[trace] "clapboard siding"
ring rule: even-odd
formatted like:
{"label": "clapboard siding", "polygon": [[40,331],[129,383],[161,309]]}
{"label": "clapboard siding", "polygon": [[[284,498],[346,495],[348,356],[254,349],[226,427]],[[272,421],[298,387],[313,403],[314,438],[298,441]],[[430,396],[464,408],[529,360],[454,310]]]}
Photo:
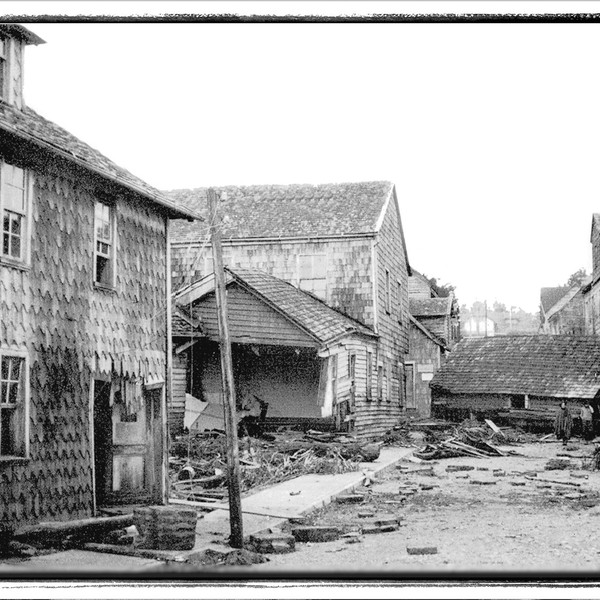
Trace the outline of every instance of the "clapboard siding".
{"label": "clapboard siding", "polygon": [[183,428],[184,420],[187,383],[188,354],[185,350],[179,354],[174,354],[172,368],[172,395],[171,402],[168,413],[168,421],[171,434],[177,434],[181,432]]}
{"label": "clapboard siding", "polygon": [[[242,289],[236,283],[228,286],[227,297],[228,323],[231,341],[244,341],[250,338],[257,343],[311,347],[315,347],[319,345],[314,339],[273,309],[247,291]],[[214,293],[200,300],[193,308],[194,316],[201,321],[206,335],[212,339],[217,339],[219,334],[216,298]]]}

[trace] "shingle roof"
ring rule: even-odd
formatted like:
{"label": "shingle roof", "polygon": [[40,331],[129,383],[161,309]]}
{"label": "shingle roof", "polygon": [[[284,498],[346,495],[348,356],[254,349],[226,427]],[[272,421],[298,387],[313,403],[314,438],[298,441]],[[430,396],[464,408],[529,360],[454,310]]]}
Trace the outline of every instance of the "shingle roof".
{"label": "shingle roof", "polygon": [[541,288],[540,299],[541,305],[544,312],[546,312],[553,306],[566,294],[568,290],[568,286],[560,286],[558,287],[547,287]]}
{"label": "shingle roof", "polygon": [[456,394],[526,394],[540,396],[575,398],[594,398],[600,389],[600,336],[532,335],[528,336],[502,336],[474,339],[465,339],[456,346],[447,361],[436,374],[431,382],[431,386]]}
{"label": "shingle roof", "polygon": [[431,331],[410,314],[409,317],[409,321],[412,325],[423,333],[427,337],[440,346],[447,351],[448,348],[445,342],[438,336]]}
{"label": "shingle roof", "polygon": [[[308,185],[274,185],[232,186],[213,188],[221,198],[221,213],[227,218],[222,227],[222,239],[273,238],[285,238],[301,236],[335,236],[372,233],[377,230],[378,220],[394,189],[393,183],[385,181],[372,182]],[[210,221],[207,209],[207,188],[186,189],[164,192],[179,205],[195,211]],[[172,229],[172,240],[183,242],[198,241],[199,235],[193,224],[176,223]],[[226,199],[221,195],[226,191]]]}
{"label": "shingle roof", "polygon": [[412,315],[416,317],[433,316],[444,316],[450,314],[453,300],[452,296],[441,298],[435,298],[421,299],[409,298],[409,310]]}
{"label": "shingle roof", "polygon": [[28,107],[21,110],[4,103],[0,103],[0,128],[61,156],[66,159],[140,194],[153,202],[166,208],[170,216],[177,218],[198,218],[194,212],[179,206],[161,192],[154,188],[108,159],[98,151],[92,148],[56,124],[44,118]]}
{"label": "shingle roof", "polygon": [[[376,337],[378,336],[369,328],[330,307],[322,301],[312,295],[297,288],[291,284],[259,270],[239,268],[234,269],[226,268],[229,282],[236,282],[283,315],[298,326],[306,331],[321,343],[326,344],[336,339],[355,333]],[[183,289],[176,296],[180,303],[190,304],[214,291],[214,276],[211,274]]]}
{"label": "shingle roof", "polygon": [[270,304],[286,314],[289,318],[308,331],[320,341],[326,343],[351,333],[359,333],[370,336],[375,337],[375,333],[365,326],[347,316],[340,313],[312,295],[297,288],[289,283],[258,270],[237,268],[234,270],[226,269],[233,276],[234,280],[256,292]]}

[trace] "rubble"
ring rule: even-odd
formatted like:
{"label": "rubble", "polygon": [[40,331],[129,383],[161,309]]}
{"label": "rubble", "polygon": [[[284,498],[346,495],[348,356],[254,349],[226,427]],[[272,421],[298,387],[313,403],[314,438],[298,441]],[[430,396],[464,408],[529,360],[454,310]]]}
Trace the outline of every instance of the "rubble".
{"label": "rubble", "polygon": [[[258,437],[245,437],[240,440],[240,468],[242,492],[287,480],[307,473],[333,474],[358,471],[360,462],[371,462],[379,458],[381,445],[377,443],[362,443],[350,435],[310,430],[304,433],[286,430],[268,436],[264,434]],[[224,501],[227,496],[225,473],[226,469],[225,436],[220,430],[213,430],[181,436],[174,441],[171,450],[172,457],[169,461],[172,497],[183,500],[197,501],[203,503]]]}

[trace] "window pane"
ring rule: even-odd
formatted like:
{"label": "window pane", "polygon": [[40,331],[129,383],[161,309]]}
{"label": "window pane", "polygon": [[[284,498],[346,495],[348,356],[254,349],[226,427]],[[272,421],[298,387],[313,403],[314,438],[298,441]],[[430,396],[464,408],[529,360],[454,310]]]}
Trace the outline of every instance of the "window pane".
{"label": "window pane", "polygon": [[2,360],[0,374],[1,372],[1,377],[2,381],[5,381],[9,379],[9,375],[11,368],[10,361],[10,357],[3,357]]}
{"label": "window pane", "polygon": [[8,383],[4,382],[1,383],[0,392],[0,404],[6,404],[8,401]]}
{"label": "window pane", "polygon": [[10,217],[10,223],[11,233],[15,235],[20,236],[21,234],[23,217],[19,215],[12,214]]}
{"label": "window pane", "polygon": [[9,362],[9,375],[8,380],[15,382],[19,382],[21,373],[21,368],[23,363],[23,359],[18,357],[6,357]]}

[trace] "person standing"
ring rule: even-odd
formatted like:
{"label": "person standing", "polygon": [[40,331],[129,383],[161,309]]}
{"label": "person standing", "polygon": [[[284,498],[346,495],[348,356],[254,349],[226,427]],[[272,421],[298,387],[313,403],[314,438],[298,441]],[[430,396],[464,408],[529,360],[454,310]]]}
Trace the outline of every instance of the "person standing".
{"label": "person standing", "polygon": [[582,436],[585,440],[589,440],[593,439],[594,435],[592,424],[593,415],[594,411],[591,405],[589,403],[582,407],[580,412],[580,416],[582,423]]}
{"label": "person standing", "polygon": [[572,425],[572,416],[565,402],[563,401],[556,413],[555,426],[554,431],[557,439],[562,439],[563,443],[563,446],[566,446],[571,435]]}

